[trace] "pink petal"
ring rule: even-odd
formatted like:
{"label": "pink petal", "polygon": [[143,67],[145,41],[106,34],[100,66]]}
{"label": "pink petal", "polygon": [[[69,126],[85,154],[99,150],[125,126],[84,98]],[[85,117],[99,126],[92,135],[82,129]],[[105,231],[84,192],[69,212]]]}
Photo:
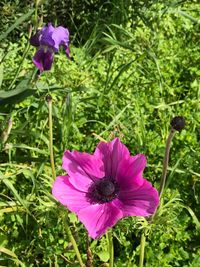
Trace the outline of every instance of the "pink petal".
{"label": "pink petal", "polygon": [[97,204],[84,208],[78,212],[78,217],[80,221],[84,224],[90,234],[88,235],[94,239],[98,238],[104,234],[107,230],[109,228],[115,225],[119,219],[121,219],[123,215],[121,211],[111,203],[108,203],[104,204]]}
{"label": "pink petal", "polygon": [[87,153],[83,153],[75,151],[71,152],[67,150],[64,154],[63,159],[63,163],[62,167],[68,172],[70,183],[76,188],[82,191],[87,192],[88,187],[91,185],[92,181],[94,181],[97,179],[104,177],[104,166],[102,160],[93,155],[91,155]]}
{"label": "pink petal", "polygon": [[129,188],[134,182],[134,186],[137,187],[142,185],[144,180],[142,176],[143,171],[146,165],[146,157],[142,154],[138,154],[138,155],[123,159],[120,163],[118,169],[116,177],[116,179],[122,191],[123,190],[127,188]]}
{"label": "pink petal", "polygon": [[118,196],[118,199],[113,200],[113,204],[123,211],[123,216],[147,216],[152,215],[155,211],[159,203],[159,195],[157,190],[153,187],[152,187],[151,183],[143,179],[143,184],[139,187],[135,187],[134,182],[132,186],[130,185],[129,189],[125,190],[121,190]]}
{"label": "pink petal", "polygon": [[104,163],[105,169],[105,174],[108,178],[109,177],[115,178],[117,171],[119,165],[122,159],[127,158],[131,155],[130,154],[126,146],[122,144],[119,138],[115,138],[112,142],[100,142],[97,147],[94,154],[95,155],[100,158],[101,158]]}
{"label": "pink petal", "polygon": [[70,182],[68,176],[58,176],[53,184],[52,193],[55,198],[63,205],[67,207],[70,211],[74,212],[78,212],[81,208],[82,209],[87,207],[91,204],[88,202],[87,201],[85,192],[82,192],[73,187]]}

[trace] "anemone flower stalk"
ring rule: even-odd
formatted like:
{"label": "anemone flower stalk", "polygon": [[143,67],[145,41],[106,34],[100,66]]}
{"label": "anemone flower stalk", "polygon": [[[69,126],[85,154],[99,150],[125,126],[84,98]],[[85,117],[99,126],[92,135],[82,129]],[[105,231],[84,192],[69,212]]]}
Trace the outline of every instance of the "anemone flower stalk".
{"label": "anemone flower stalk", "polygon": [[46,98],[48,104],[49,114],[49,144],[50,156],[50,160],[52,171],[53,180],[55,180],[56,176],[55,165],[54,161],[53,144],[53,130],[52,113],[52,98],[49,94]]}
{"label": "anemone flower stalk", "polygon": [[110,231],[112,230],[108,231],[107,235],[108,243],[109,257],[110,255],[109,262],[109,267],[113,267],[114,265],[114,253],[113,238],[112,231]]}
{"label": "anemone flower stalk", "polygon": [[[56,176],[55,166],[54,162],[53,145],[53,131],[52,112],[52,98],[49,94],[46,98],[48,104],[49,114],[49,143],[50,155],[50,159],[52,171],[53,180],[55,180]],[[62,218],[63,219],[63,223],[65,227],[67,234],[71,242],[75,252],[78,260],[81,267],[85,267],[84,266],[78,247],[67,222],[67,213],[66,216],[64,214]]]}
{"label": "anemone flower stalk", "polygon": [[87,252],[87,256],[86,267],[93,267],[92,258],[92,253],[90,247],[90,240],[89,236],[87,236],[86,243]]}
{"label": "anemone flower stalk", "polygon": [[145,246],[146,240],[146,228],[142,234],[141,233],[140,248],[140,252],[139,263],[139,267],[143,267],[144,259]]}
{"label": "anemone flower stalk", "polygon": [[[161,179],[160,184],[159,193],[160,199],[162,195],[164,190],[166,178],[168,165],[169,159],[170,145],[173,138],[175,134],[175,130],[172,128],[167,139],[165,151],[165,154],[163,162],[163,167]],[[146,240],[146,229],[144,229],[141,235],[140,246],[140,252],[139,263],[139,267],[143,267],[144,261],[145,246]],[[150,218],[150,222],[152,223],[155,215],[156,213],[156,209],[154,213]]]}
{"label": "anemone flower stalk", "polygon": [[174,129],[172,128],[170,131],[169,135],[167,139],[165,151],[165,154],[163,162],[163,167],[161,179],[159,191],[160,198],[162,196],[164,189],[166,180],[167,172],[167,171],[169,160],[170,146],[173,138],[175,134],[176,133]]}
{"label": "anemone flower stalk", "polygon": [[[160,185],[159,192],[159,194],[160,200],[164,191],[166,180],[168,166],[169,160],[170,149],[171,143],[175,135],[176,131],[182,131],[182,130],[185,126],[185,118],[181,116],[175,116],[171,121],[171,129],[166,142],[165,153],[163,161],[163,167]],[[143,267],[144,257],[145,248],[146,236],[146,229],[145,229],[141,236],[140,249],[140,254],[139,267]],[[157,208],[152,216],[151,216],[149,221],[152,223],[157,211]]]}
{"label": "anemone flower stalk", "polygon": [[167,170],[169,161],[170,146],[174,136],[177,131],[182,131],[182,130],[185,126],[185,121],[184,117],[180,116],[175,116],[171,121],[171,129],[169,135],[167,139],[166,145],[165,154],[163,162],[163,169],[161,179],[160,187],[159,191],[160,199],[163,193],[166,181]]}
{"label": "anemone flower stalk", "polygon": [[128,216],[149,216],[154,213],[159,203],[159,196],[157,191],[142,175],[144,169],[146,165],[146,158],[142,153],[132,157],[126,146],[122,144],[119,138],[115,138],[112,142],[100,142],[95,150],[94,154],[83,153],[76,151],[65,151],[63,158],[63,169],[67,171],[68,175],[57,177],[53,185],[52,193],[57,200],[71,211],[76,213],[79,219],[85,226],[88,231],[90,237],[94,239],[100,238],[108,229],[112,227],[121,219]]}

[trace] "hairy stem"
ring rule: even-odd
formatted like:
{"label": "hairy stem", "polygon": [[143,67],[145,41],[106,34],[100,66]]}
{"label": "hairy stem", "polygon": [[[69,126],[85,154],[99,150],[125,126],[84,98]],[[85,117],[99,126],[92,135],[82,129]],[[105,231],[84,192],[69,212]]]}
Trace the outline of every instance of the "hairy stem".
{"label": "hairy stem", "polygon": [[[167,171],[169,160],[170,147],[171,143],[176,131],[172,128],[170,131],[169,135],[166,142],[165,153],[163,162],[163,166],[161,179],[159,191],[159,196],[161,199],[164,190],[166,181]],[[140,249],[140,256],[139,267],[143,267],[144,257],[145,247],[146,235],[145,237],[146,231],[143,232],[141,236]],[[153,220],[156,214],[157,210],[156,210],[154,214],[150,217],[149,222],[152,223],[153,223]]]}
{"label": "hairy stem", "polygon": [[140,247],[140,254],[139,263],[139,267],[143,267],[144,259],[145,245],[146,240],[145,231],[144,231],[141,236]]}
{"label": "hairy stem", "polygon": [[54,160],[53,145],[53,130],[52,113],[52,100],[51,96],[48,96],[47,98],[49,113],[49,144],[50,156],[50,160],[52,172],[53,181],[54,179],[55,181],[56,175]]}
{"label": "hairy stem", "polygon": [[[52,171],[53,180],[57,179],[56,178],[56,174],[54,161],[53,146],[53,131],[52,112],[52,98],[49,94],[46,99],[48,103],[49,115],[49,143],[50,155],[50,159]],[[62,216],[66,231],[70,241],[71,241],[72,244],[78,260],[81,267],[82,267],[86,266],[84,265],[76,242],[73,236],[69,226],[67,222],[67,212],[66,214]]]}
{"label": "hairy stem", "polygon": [[110,258],[109,261],[109,267],[113,267],[114,265],[114,251],[113,240],[112,231],[110,230],[107,234],[108,241],[109,251]]}
{"label": "hairy stem", "polygon": [[163,167],[161,179],[159,191],[159,193],[160,199],[162,195],[164,190],[166,179],[168,165],[169,159],[169,155],[171,142],[175,134],[175,130],[172,128],[169,134],[166,144],[165,153],[163,163]]}
{"label": "hairy stem", "polygon": [[86,267],[93,267],[92,260],[92,253],[90,247],[90,239],[88,235],[87,236],[86,244],[87,250],[87,256]]}
{"label": "hairy stem", "polygon": [[67,222],[68,219],[66,214],[66,212],[64,217],[63,215],[63,222],[68,236],[70,241],[72,244],[74,250],[76,254],[78,260],[81,267],[85,267],[85,266],[82,260],[81,255],[78,248],[77,244],[73,236],[69,226]]}

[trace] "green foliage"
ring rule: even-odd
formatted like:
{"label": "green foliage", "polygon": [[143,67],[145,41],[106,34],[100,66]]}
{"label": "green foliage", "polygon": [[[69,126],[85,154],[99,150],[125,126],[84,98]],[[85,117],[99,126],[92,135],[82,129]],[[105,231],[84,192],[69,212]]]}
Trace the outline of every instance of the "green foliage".
{"label": "green foliage", "polygon": [[[0,244],[2,255],[0,261],[0,265],[15,266],[79,266],[71,244],[65,230],[62,219],[63,208],[57,204],[51,195],[52,178],[49,156],[48,108],[45,98],[48,93],[53,96],[53,121],[54,149],[57,175],[62,175],[61,160],[65,148],[75,149],[92,153],[97,143],[102,139],[110,140],[118,135],[129,148],[132,154],[143,153],[148,157],[148,165],[144,176],[158,188],[161,174],[164,148],[170,125],[171,118],[176,115],[186,116],[186,129],[176,134],[172,145],[166,190],[153,224],[142,218],[124,218],[113,229],[116,266],[138,266],[141,232],[147,228],[147,238],[145,267],[174,266],[195,267],[200,264],[199,235],[199,208],[200,172],[199,163],[200,117],[199,100],[200,94],[199,69],[199,8],[194,1],[119,1],[119,5],[112,1],[103,4],[99,1],[83,1],[80,8],[80,1],[73,1],[74,5],[66,5],[71,1],[60,1],[55,10],[55,1],[46,1],[38,12],[44,14],[45,24],[51,16],[54,22],[68,26],[68,21],[72,26],[72,36],[75,44],[70,46],[74,61],[69,61],[62,51],[56,55],[52,70],[37,79],[36,70],[30,61],[35,49],[28,47],[27,27],[23,19],[29,6],[33,8],[33,4],[27,4],[19,14],[18,1],[7,1],[2,11],[3,34],[7,39],[2,39],[0,74],[0,133],[1,137],[0,172]],[[91,241],[90,247],[92,251],[94,266],[106,266],[109,257],[106,236],[99,240]],[[86,231],[74,214],[68,214],[70,225],[84,260],[86,262]],[[82,41],[82,48],[74,45]],[[91,24],[96,21],[95,29]],[[120,16],[116,19],[118,10]],[[95,10],[92,15],[91,8]]]}

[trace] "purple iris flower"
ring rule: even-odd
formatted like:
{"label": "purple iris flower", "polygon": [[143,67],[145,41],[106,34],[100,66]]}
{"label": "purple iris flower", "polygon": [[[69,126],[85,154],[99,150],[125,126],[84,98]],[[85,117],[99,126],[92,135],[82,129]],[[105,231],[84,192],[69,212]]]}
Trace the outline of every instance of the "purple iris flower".
{"label": "purple iris flower", "polygon": [[64,176],[58,176],[53,185],[52,193],[57,200],[71,211],[76,213],[80,221],[84,224],[88,231],[90,236],[95,239],[98,238],[106,232],[108,228],[113,227],[121,218],[129,216],[151,216],[155,211],[159,203],[159,195],[157,190],[144,178],[142,174],[146,164],[146,157],[142,154],[131,156],[126,146],[121,143],[120,139],[116,138],[111,142],[100,142],[93,155],[86,153],[81,153],[77,151],[65,151],[63,158],[63,169],[66,170],[68,175]]}
{"label": "purple iris flower", "polygon": [[30,44],[38,48],[33,58],[33,62],[38,69],[39,69],[41,73],[43,71],[50,70],[54,59],[54,53],[58,52],[61,45],[65,48],[65,52],[68,58],[70,57],[69,44],[69,30],[61,26],[57,27],[53,27],[51,23],[49,23],[48,26],[43,27],[42,29],[38,31],[35,35],[30,38]]}

